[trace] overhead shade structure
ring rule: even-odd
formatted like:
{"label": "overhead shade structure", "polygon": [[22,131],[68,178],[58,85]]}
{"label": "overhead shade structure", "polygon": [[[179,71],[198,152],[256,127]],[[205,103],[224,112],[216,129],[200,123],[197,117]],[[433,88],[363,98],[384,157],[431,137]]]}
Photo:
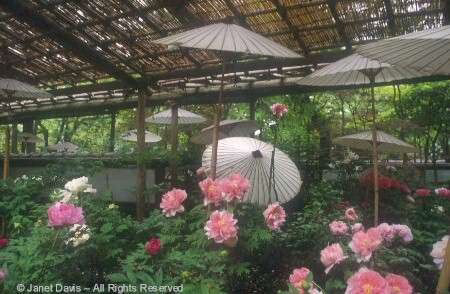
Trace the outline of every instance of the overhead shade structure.
{"label": "overhead shade structure", "polygon": [[[219,125],[219,139],[230,137],[249,137],[254,134],[255,131],[259,129],[259,125],[255,121],[249,120],[222,120]],[[213,135],[214,125],[212,125],[203,129],[202,129],[200,133],[192,137],[191,141],[196,144],[208,145],[212,143]]]}
{"label": "overhead shade structure", "polygon": [[401,36],[378,41],[360,47],[356,50],[361,55],[397,66],[406,67],[435,75],[450,75],[450,25],[412,33]]}
{"label": "overhead shade structure", "polygon": [[30,133],[24,132],[17,134],[17,137],[20,142],[29,143],[37,143],[44,142],[43,139],[42,139],[35,135]]}
{"label": "overhead shade structure", "polygon": [[[223,52],[251,54],[256,55],[284,58],[297,58],[301,56],[295,52],[278,44],[271,40],[235,24],[216,23],[169,36],[153,42],[163,44],[173,48],[179,47],[203,49]],[[222,114],[222,107],[225,67],[225,60],[222,60],[222,75],[218,100],[218,106],[215,114],[212,145],[211,170],[211,177],[215,179],[216,173],[217,151],[219,136],[219,124]]]}
{"label": "overhead shade structure", "polygon": [[[299,171],[294,163],[285,153],[280,150],[276,149],[275,156],[275,172],[272,185],[270,185],[270,170],[273,145],[261,141],[253,138],[243,137],[232,137],[219,140],[219,144],[217,162],[217,178],[224,178],[234,173],[238,173],[249,180],[252,186],[243,201],[253,203],[260,205],[265,205],[275,202],[285,203],[295,197],[300,190],[302,182]],[[212,146],[210,146],[203,152],[202,165],[206,170],[210,170],[212,151]]]}
{"label": "overhead shade structure", "polygon": [[22,99],[28,99],[49,98],[52,96],[51,94],[26,83],[24,83],[14,79],[0,79],[0,96],[1,100],[6,101],[4,100],[10,101]]}
{"label": "overhead shade structure", "polygon": [[49,145],[48,148],[49,151],[53,151],[61,153],[74,153],[80,150],[79,146],[76,145],[70,142],[61,141],[56,144],[52,145]]}
{"label": "overhead shade structure", "polygon": [[[121,137],[124,140],[132,142],[137,142],[137,130],[131,130],[122,134]],[[161,141],[161,137],[155,134],[148,131],[145,131],[145,143],[155,143]]]}
{"label": "overhead shade structure", "polygon": [[[195,113],[179,108],[178,109],[178,124],[186,125],[187,124],[197,124],[205,122],[207,119]],[[168,125],[172,124],[172,111],[173,110],[170,109],[160,112],[149,117],[144,120],[148,123]]]}
{"label": "overhead shade structure", "polygon": [[429,76],[429,74],[418,71],[414,69],[395,66],[372,59],[366,58],[359,54],[354,54],[328,65],[321,69],[298,81],[299,85],[304,85],[322,88],[344,86],[370,86],[372,110],[372,156],[374,168],[374,225],[378,224],[379,191],[378,190],[378,151],[376,121],[375,96],[374,89],[376,85],[392,82],[401,82],[425,76]]}
{"label": "overhead shade structure", "polygon": [[[377,145],[377,150],[382,153],[414,153],[418,151],[417,148],[393,136],[381,131],[377,131],[377,135],[376,139]],[[333,143],[345,146],[352,148],[363,150],[373,150],[372,137],[372,132],[370,131],[339,137],[334,139]]]}

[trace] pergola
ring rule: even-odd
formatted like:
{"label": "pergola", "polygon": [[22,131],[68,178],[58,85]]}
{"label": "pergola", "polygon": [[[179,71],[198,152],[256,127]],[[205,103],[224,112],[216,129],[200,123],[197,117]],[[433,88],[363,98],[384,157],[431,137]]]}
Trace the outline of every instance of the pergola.
{"label": "pergola", "polygon": [[[256,98],[281,93],[291,93],[303,90],[294,82],[322,64],[330,63],[350,54],[355,46],[375,40],[450,23],[450,3],[444,0],[208,0],[2,0],[0,4],[0,76],[14,78],[38,86],[53,94],[53,98],[14,101],[0,104],[0,124],[27,121],[35,119],[113,113],[117,110],[138,107],[138,129],[144,130],[144,107],[174,101],[178,104],[199,104],[216,103],[219,89],[217,82],[221,73],[220,56],[213,52],[201,50],[170,50],[151,41],[178,32],[216,22],[233,22],[265,36],[299,53],[302,58],[285,60],[239,54],[225,66],[225,73],[234,81],[225,87],[223,102],[253,102]],[[140,179],[144,170],[139,163]],[[144,193],[138,188],[138,194]]]}

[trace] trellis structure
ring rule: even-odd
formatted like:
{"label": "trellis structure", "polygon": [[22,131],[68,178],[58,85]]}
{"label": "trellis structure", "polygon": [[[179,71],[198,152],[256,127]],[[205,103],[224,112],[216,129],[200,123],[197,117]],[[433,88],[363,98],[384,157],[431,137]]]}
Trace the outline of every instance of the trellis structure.
{"label": "trellis structure", "polygon": [[[317,66],[334,61],[351,53],[354,46],[382,38],[438,26],[450,22],[449,0],[88,0],[1,0],[0,5],[0,75],[36,85],[52,93],[53,98],[5,102],[0,100],[0,124],[39,118],[73,116],[100,113],[113,113],[119,109],[138,107],[138,129],[141,135],[139,150],[143,150],[144,107],[172,100],[179,104],[213,103],[217,98],[217,81],[221,72],[220,57],[217,53],[200,50],[170,50],[151,41],[181,31],[216,22],[233,22],[263,35],[299,53],[303,57],[291,60],[280,60],[271,58],[242,55],[236,56],[225,68],[228,84],[224,101],[250,102],[256,97],[280,93],[289,93],[299,91],[294,79],[304,76]],[[145,176],[144,165],[138,162],[139,174],[137,199],[142,201]]]}

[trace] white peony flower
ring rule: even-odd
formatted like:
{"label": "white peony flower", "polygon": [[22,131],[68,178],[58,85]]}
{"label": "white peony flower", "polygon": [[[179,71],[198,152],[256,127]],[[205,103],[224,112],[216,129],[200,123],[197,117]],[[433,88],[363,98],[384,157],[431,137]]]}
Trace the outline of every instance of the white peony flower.
{"label": "white peony flower", "polygon": [[444,261],[445,253],[449,239],[450,235],[446,235],[439,241],[433,244],[433,248],[430,254],[433,258],[433,260],[436,265],[439,269],[442,269]]}
{"label": "white peony flower", "polygon": [[89,193],[93,194],[97,193],[97,189],[93,188],[92,185],[89,184],[88,186],[84,191],[85,193]]}
{"label": "white peony flower", "polygon": [[75,224],[68,230],[74,235],[68,239],[65,243],[68,245],[70,244],[74,247],[76,247],[85,243],[90,239],[90,230],[87,225],[83,224],[84,225]]}
{"label": "white peony flower", "polygon": [[115,209],[119,207],[119,206],[113,203],[109,205],[108,208],[109,209]]}
{"label": "white peony flower", "polygon": [[89,186],[87,177],[79,177],[81,178],[77,178],[70,181],[65,184],[65,189],[73,193],[80,193],[86,190]]}

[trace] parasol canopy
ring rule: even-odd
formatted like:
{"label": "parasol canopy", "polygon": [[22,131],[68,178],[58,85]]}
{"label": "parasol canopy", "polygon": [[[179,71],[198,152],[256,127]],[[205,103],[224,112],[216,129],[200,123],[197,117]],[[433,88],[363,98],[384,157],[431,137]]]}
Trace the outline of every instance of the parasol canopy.
{"label": "parasol canopy", "polygon": [[[217,178],[223,178],[237,172],[251,182],[251,187],[244,199],[245,202],[249,202],[261,205],[266,205],[273,202],[285,203],[296,196],[300,190],[302,182],[299,171],[294,163],[286,154],[278,149],[275,149],[275,169],[274,180],[270,193],[269,190],[269,181],[270,169],[273,145],[252,138],[242,137],[232,137],[219,140],[218,150],[217,173]],[[202,165],[209,171],[211,162],[212,146],[210,146],[203,152]]]}
{"label": "parasol canopy", "polygon": [[357,54],[353,54],[328,65],[299,80],[297,84],[319,87],[351,86],[358,85],[368,85],[372,83],[366,73],[372,71],[376,74],[374,80],[374,84],[384,84],[389,82],[407,80],[426,76],[428,75],[410,68],[405,68],[396,66],[392,66],[386,63],[380,63],[379,61],[363,57],[362,55]]}
{"label": "parasol canopy", "polygon": [[0,79],[0,96],[1,100],[5,100],[26,99],[49,98],[51,97],[51,94],[35,87],[31,85],[12,79]]}
{"label": "parasol canopy", "polygon": [[[413,153],[418,151],[415,147],[393,136],[381,131],[376,131],[377,139],[377,151],[385,153]],[[372,150],[372,131],[365,132],[339,137],[333,140],[334,143],[352,148],[364,150]]]}
{"label": "parasol canopy", "polygon": [[[255,131],[259,129],[258,125],[255,121],[247,120],[222,120],[219,125],[219,139],[230,137],[248,137],[252,135]],[[193,137],[192,137],[191,141],[196,144],[200,144],[207,145],[212,143],[214,125],[212,125],[203,129],[202,129],[200,133]]]}
{"label": "parasol canopy", "polygon": [[80,147],[70,142],[61,141],[56,144],[48,146],[48,150],[50,151],[54,151],[62,153],[64,152],[69,153],[74,153],[78,151]]}
{"label": "parasol canopy", "polygon": [[31,133],[23,132],[17,134],[17,138],[20,142],[29,143],[38,143],[43,142],[43,140],[37,136]]}
{"label": "parasol canopy", "polygon": [[[196,124],[205,122],[206,120],[205,118],[199,115],[189,111],[179,108],[178,109],[178,124]],[[169,109],[158,113],[151,116],[146,119],[146,122],[150,123],[170,125],[171,123],[172,111],[173,110]]]}
{"label": "parasol canopy", "polygon": [[[124,140],[133,142],[137,142],[137,130],[131,130],[122,134],[121,137]],[[145,143],[155,143],[160,141],[161,139],[162,138],[157,135],[148,131],[145,131]]]}
{"label": "parasol canopy", "polygon": [[293,51],[271,40],[256,33],[234,24],[216,23],[169,36],[158,40],[154,41],[156,43],[173,46],[221,51],[236,52],[259,55],[287,58],[297,58],[301,56]]}
{"label": "parasol canopy", "polygon": [[362,46],[357,49],[358,53],[369,58],[376,59],[397,66],[405,67],[435,75],[450,75],[450,25],[412,33],[401,36],[378,41]]}

